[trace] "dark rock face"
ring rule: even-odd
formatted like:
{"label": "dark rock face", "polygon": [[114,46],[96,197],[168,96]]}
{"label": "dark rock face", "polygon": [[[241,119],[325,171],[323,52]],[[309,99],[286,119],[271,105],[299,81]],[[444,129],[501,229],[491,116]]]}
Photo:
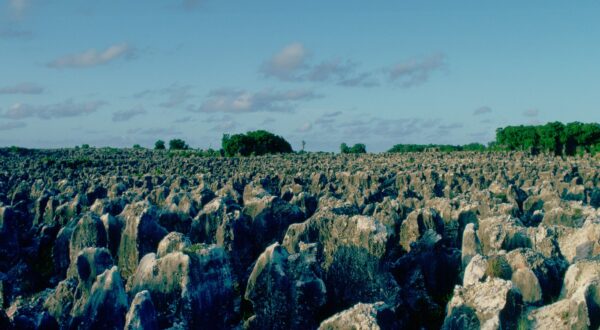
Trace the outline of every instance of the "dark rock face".
{"label": "dark rock face", "polygon": [[317,324],[317,316],[321,307],[326,301],[326,290],[324,282],[318,276],[320,272],[316,260],[316,246],[302,246],[300,253],[291,255],[277,243],[267,248],[259,257],[249,278],[245,296],[252,304],[255,315],[247,320],[247,327],[251,329],[303,329],[314,328]]}
{"label": "dark rock face", "polygon": [[239,319],[239,297],[235,296],[234,287],[236,281],[232,273],[227,256],[222,248],[204,245],[194,245],[181,251],[171,252],[159,258],[153,253],[147,254],[140,262],[128,285],[130,296],[146,290],[149,293],[154,304],[158,326],[164,328],[177,325],[187,328],[199,328],[207,324],[216,329],[226,329],[232,327]]}
{"label": "dark rock face", "polygon": [[141,291],[136,294],[132,302],[129,310],[126,316],[126,323],[124,329],[129,330],[159,330],[156,318],[156,313],[149,291]]}
{"label": "dark rock face", "polygon": [[90,150],[33,150],[24,155],[0,149],[0,329],[184,329],[188,328],[245,329],[422,329],[598,328],[600,324],[600,266],[600,161],[589,156],[563,158],[517,153],[440,153],[361,155],[306,154],[239,158],[201,158],[191,153],[175,154],[138,150]]}

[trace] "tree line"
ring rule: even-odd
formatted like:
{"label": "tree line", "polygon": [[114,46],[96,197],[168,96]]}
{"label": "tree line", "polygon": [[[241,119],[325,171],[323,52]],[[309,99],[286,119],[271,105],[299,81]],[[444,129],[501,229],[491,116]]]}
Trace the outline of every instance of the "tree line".
{"label": "tree line", "polygon": [[600,124],[596,123],[588,123],[574,122],[566,124],[559,122],[551,122],[544,125],[529,125],[509,126],[496,129],[496,140],[490,147],[498,149],[513,150],[522,150],[529,151],[535,154],[542,152],[554,153],[556,155],[574,155],[578,152],[587,152],[594,153],[600,151]]}

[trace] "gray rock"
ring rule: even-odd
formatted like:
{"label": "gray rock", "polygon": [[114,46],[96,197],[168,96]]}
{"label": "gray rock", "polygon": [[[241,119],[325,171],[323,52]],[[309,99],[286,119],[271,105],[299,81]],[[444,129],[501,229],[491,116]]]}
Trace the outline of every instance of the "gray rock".
{"label": "gray rock", "polygon": [[347,310],[338,313],[323,321],[318,328],[321,330],[336,330],[349,329],[366,330],[393,329],[398,326],[389,320],[393,318],[393,312],[390,307],[381,302],[377,302],[369,304],[359,303]]}
{"label": "gray rock", "polygon": [[247,329],[306,329],[313,328],[317,325],[316,318],[320,308],[326,301],[326,290],[324,282],[318,276],[320,271],[316,258],[316,246],[302,246],[300,254],[289,255],[287,251],[277,243],[267,248],[259,257],[249,278],[246,290],[245,298],[252,302],[254,314],[247,322]]}
{"label": "gray rock", "polygon": [[226,255],[222,248],[200,245],[194,245],[182,252],[172,252],[158,259],[154,253],[150,253],[143,257],[136,271],[132,276],[128,284],[129,292],[132,296],[144,290],[149,292],[156,310],[158,324],[160,328],[179,326],[186,328],[197,328],[209,324],[216,329],[223,329],[232,327],[237,322],[239,313],[239,298],[235,296],[234,286],[237,282],[234,278]]}
{"label": "gray rock", "polygon": [[182,251],[183,250],[190,247],[192,245],[188,238],[184,235],[180,233],[176,232],[171,232],[164,237],[160,242],[158,246],[156,254],[158,259],[172,252]]}
{"label": "gray rock", "polygon": [[389,235],[386,227],[371,217],[338,215],[327,209],[315,213],[309,220],[302,223],[290,225],[283,241],[283,245],[291,255],[300,252],[300,243],[318,243],[318,261],[323,271],[323,279],[326,285],[328,294],[328,308],[334,312],[342,310],[360,302],[374,302],[379,301],[394,302],[397,298],[399,288],[392,275],[382,268],[382,259],[386,253]]}
{"label": "gray rock", "polygon": [[141,258],[149,253],[155,252],[160,241],[163,237],[167,235],[167,231],[157,223],[158,216],[156,209],[145,202],[139,202],[137,203],[128,205],[123,211],[121,215],[125,224],[125,228],[121,237],[118,253],[118,264],[124,278],[128,279],[136,269]]}
{"label": "gray rock", "polygon": [[72,318],[70,327],[81,329],[123,329],[128,306],[127,299],[124,289],[123,281],[116,266],[110,269],[105,271],[97,277],[91,288],[89,297],[83,296],[76,301],[71,312]]}
{"label": "gray rock", "polygon": [[152,300],[149,292],[145,290],[136,294],[132,302],[129,310],[126,316],[126,320],[124,330],[158,330],[159,328],[156,318],[156,314]]}
{"label": "gray rock", "polygon": [[485,282],[476,283],[470,286],[466,287],[457,286],[452,297],[447,307],[447,314],[446,318],[455,318],[454,310],[465,306],[470,309],[474,310],[482,329],[515,329],[522,311],[522,298],[520,292],[513,286],[511,282],[496,278],[490,278]]}

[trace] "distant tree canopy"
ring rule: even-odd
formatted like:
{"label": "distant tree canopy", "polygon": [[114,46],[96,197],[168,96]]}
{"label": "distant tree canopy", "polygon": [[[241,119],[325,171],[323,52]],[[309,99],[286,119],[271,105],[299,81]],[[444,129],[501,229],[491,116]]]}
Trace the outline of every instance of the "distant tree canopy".
{"label": "distant tree canopy", "polygon": [[361,143],[358,143],[351,147],[349,147],[346,143],[342,143],[340,146],[340,152],[343,154],[362,154],[366,153],[366,145]]}
{"label": "distant tree canopy", "polygon": [[165,148],[165,142],[162,140],[157,140],[155,143],[154,149],[159,150],[164,150]]}
{"label": "distant tree canopy", "polygon": [[289,153],[293,152],[291,145],[283,138],[267,131],[263,130],[259,130],[255,131],[250,131],[244,134],[233,134],[235,135],[224,134],[222,140],[222,148],[226,156],[234,156],[239,155],[243,156],[271,154],[276,153]]}
{"label": "distant tree canopy", "polygon": [[600,143],[600,124],[596,123],[586,123],[574,122],[565,124],[558,122],[551,122],[544,125],[530,125],[510,126],[496,129],[496,145],[500,148],[511,150],[526,150],[536,153],[540,151],[551,152],[557,155],[574,155],[578,149],[583,151],[590,152],[595,151]]}
{"label": "distant tree canopy", "polygon": [[416,144],[398,144],[393,146],[388,152],[395,153],[417,152],[432,151],[452,152],[453,151],[483,151],[487,149],[483,144],[477,143],[471,143],[466,145],[450,145],[428,144],[424,145]]}
{"label": "distant tree canopy", "polygon": [[169,141],[169,149],[172,150],[185,150],[189,149],[189,147],[184,140],[180,139],[173,139]]}

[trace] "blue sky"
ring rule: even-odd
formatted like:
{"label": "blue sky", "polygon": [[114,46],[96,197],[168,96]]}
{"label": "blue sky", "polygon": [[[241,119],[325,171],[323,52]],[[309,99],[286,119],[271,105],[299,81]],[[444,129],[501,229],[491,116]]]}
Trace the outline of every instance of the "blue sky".
{"label": "blue sky", "polygon": [[341,142],[366,144],[369,151],[383,151],[397,143],[452,143],[487,142],[493,139],[495,128],[507,125],[553,121],[600,121],[600,19],[600,3],[593,1],[565,2],[553,1],[312,1],[245,1],[209,0],[113,1],[3,0],[0,4],[0,146],[55,147],[81,145],[129,147],[135,143],[150,147],[158,139],[182,138],[195,148],[219,148],[221,135],[263,128],[286,137],[297,150],[304,139],[308,150],[337,151]]}

